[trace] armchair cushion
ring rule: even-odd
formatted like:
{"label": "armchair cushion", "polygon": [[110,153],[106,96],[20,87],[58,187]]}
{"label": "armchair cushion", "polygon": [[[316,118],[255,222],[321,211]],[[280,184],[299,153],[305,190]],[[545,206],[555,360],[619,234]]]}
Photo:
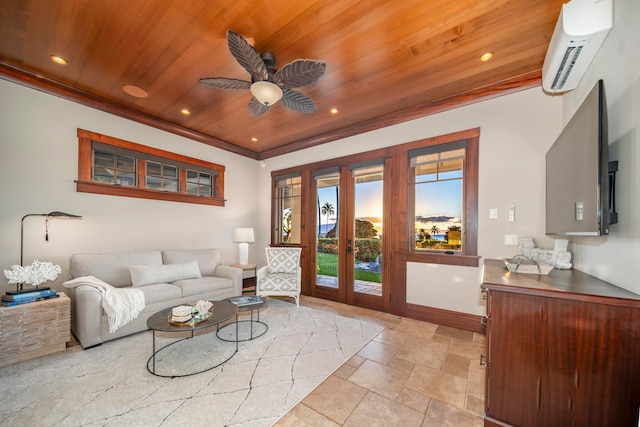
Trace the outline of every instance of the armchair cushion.
{"label": "armchair cushion", "polygon": [[267,265],[268,273],[282,273],[295,274],[300,260],[300,250],[292,250],[289,248],[268,248],[267,253]]}
{"label": "armchair cushion", "polygon": [[273,273],[268,275],[265,279],[261,281],[260,286],[260,291],[269,291],[290,292],[298,290],[298,280],[296,274],[282,273]]}

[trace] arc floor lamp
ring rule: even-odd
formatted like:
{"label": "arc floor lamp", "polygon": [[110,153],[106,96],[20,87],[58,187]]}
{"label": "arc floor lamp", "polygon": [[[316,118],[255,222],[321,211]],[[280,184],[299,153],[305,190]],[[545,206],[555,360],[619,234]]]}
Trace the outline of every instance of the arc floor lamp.
{"label": "arc floor lamp", "polygon": [[28,214],[22,217],[21,224],[21,234],[20,257],[20,265],[23,266],[24,264],[23,256],[24,252],[24,223],[25,219],[29,217],[34,216],[46,217],[45,222],[45,240],[48,241],[48,222],[50,218],[71,219],[82,219],[82,216],[67,213],[58,211],[53,211],[46,214]]}

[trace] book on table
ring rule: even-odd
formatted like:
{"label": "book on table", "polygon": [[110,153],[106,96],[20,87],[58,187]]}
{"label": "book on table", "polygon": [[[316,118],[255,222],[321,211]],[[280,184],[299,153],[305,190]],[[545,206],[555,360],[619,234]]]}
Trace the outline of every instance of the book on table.
{"label": "book on table", "polygon": [[261,303],[263,302],[262,298],[259,296],[252,295],[250,296],[238,296],[229,298],[229,301],[239,306],[243,306]]}
{"label": "book on table", "polygon": [[4,296],[0,299],[0,306],[7,306],[7,307],[30,303],[38,301],[48,300],[49,299],[57,298],[59,297],[58,293],[53,295],[36,297],[17,299],[19,300],[6,300]]}
{"label": "book on table", "polygon": [[11,294],[7,293],[0,298],[5,301],[13,301],[24,300],[43,297],[49,297],[57,295],[57,291],[52,289],[40,290],[36,290],[38,289],[28,292],[23,292],[19,294]]}
{"label": "book on table", "polygon": [[50,290],[50,287],[37,287],[37,288],[33,290],[27,289],[25,290],[9,291],[6,292],[6,295],[16,295],[28,293],[36,291],[39,291]]}

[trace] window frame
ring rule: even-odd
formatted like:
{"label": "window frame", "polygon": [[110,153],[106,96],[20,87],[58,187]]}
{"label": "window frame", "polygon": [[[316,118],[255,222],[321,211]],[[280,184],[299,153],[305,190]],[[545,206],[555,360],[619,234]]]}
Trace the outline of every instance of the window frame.
{"label": "window frame", "polygon": [[407,180],[408,186],[407,235],[408,244],[407,261],[429,263],[469,266],[479,266],[479,259],[477,252],[478,188],[478,164],[479,158],[478,153],[479,131],[476,135],[467,135],[463,138],[453,139],[446,138],[447,136],[437,138],[422,147],[443,147],[436,152],[448,151],[452,148],[463,146],[465,153],[463,164],[462,191],[462,250],[455,250],[450,252],[442,250],[431,250],[423,248],[416,248],[414,239],[415,227],[415,167],[410,165],[410,156],[407,152],[408,176]]}
{"label": "window frame", "polygon": [[[90,193],[169,201],[216,206],[224,206],[224,176],[225,166],[151,147],[93,132],[78,129],[78,177],[76,181],[76,191]],[[93,156],[93,142],[100,143],[104,146],[113,147],[115,151],[127,150],[134,157],[137,165],[136,170],[136,186],[121,186],[116,184],[96,182],[92,180]],[[150,156],[160,159],[169,165],[178,167],[179,192],[170,192],[146,188],[146,163]],[[208,197],[186,193],[186,170],[190,169],[210,173],[212,195]]]}

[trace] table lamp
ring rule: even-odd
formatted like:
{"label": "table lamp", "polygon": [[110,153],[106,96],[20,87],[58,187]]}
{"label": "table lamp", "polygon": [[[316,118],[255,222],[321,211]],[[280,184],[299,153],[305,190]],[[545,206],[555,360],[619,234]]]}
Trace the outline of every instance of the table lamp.
{"label": "table lamp", "polygon": [[234,231],[234,242],[239,244],[239,265],[248,265],[248,243],[254,243],[254,228],[236,228]]}

